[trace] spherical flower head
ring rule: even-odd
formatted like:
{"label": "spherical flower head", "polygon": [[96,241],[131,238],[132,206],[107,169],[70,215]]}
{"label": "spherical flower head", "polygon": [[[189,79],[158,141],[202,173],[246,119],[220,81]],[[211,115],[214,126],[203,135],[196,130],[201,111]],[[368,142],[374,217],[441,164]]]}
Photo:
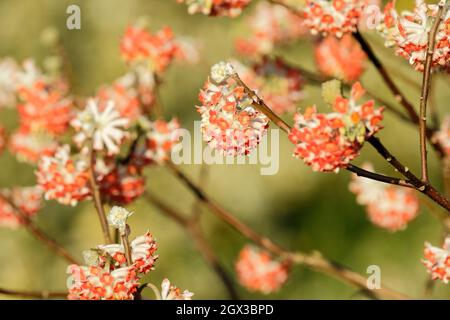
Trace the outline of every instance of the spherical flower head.
{"label": "spherical flower head", "polygon": [[277,45],[288,44],[308,34],[309,30],[304,27],[303,20],[299,15],[294,13],[290,10],[280,5],[273,5],[266,2],[259,2],[250,16],[246,21],[250,30],[244,38],[238,38],[235,43],[235,47],[238,53],[243,55],[257,58],[271,53]]}
{"label": "spherical flower head", "polygon": [[132,212],[131,212],[126,209],[122,207],[116,206],[114,206],[110,211],[107,218],[109,225],[114,228],[119,230],[122,233],[124,233],[126,229],[126,224],[127,220],[132,214]]}
{"label": "spherical flower head", "polygon": [[243,248],[236,263],[236,271],[240,283],[250,291],[258,291],[265,294],[269,294],[278,291],[288,278],[289,269],[288,265],[282,262],[272,259],[269,253],[258,249],[253,246],[248,245]]}
{"label": "spherical flower head", "polygon": [[[371,222],[380,227],[392,232],[405,229],[408,223],[417,217],[419,210],[419,201],[414,190],[398,186],[383,183],[363,177],[359,177],[353,174],[352,181],[349,186],[350,191],[356,194],[358,203],[366,206],[367,214]],[[363,169],[373,172],[374,170],[371,164],[367,163],[363,165]]]}
{"label": "spherical flower head", "polygon": [[[156,254],[157,244],[153,236],[150,232],[147,232],[143,235],[139,236],[130,242],[132,260],[135,271],[139,276],[145,274],[154,269],[154,265],[158,257]],[[113,260],[113,268],[126,267],[126,262],[125,250],[122,244],[110,244],[108,245],[102,245],[98,246],[99,250],[108,254]]]}
{"label": "spherical flower head", "polygon": [[122,56],[127,62],[134,63],[147,62],[151,70],[160,73],[166,70],[166,69],[177,55],[178,48],[171,28],[166,27],[154,34],[152,34],[143,28],[138,26],[128,26],[121,42],[120,48]]}
{"label": "spherical flower head", "polygon": [[190,292],[187,290],[182,291],[177,287],[173,285],[171,285],[170,281],[166,278],[162,281],[161,288],[162,288],[161,293],[161,299],[164,300],[191,300],[191,299],[194,294]]}
{"label": "spherical flower head", "polygon": [[433,139],[439,143],[447,156],[450,156],[450,116],[446,116],[443,121],[442,123],[439,131],[437,131],[433,137]]}
{"label": "spherical flower head", "polygon": [[115,107],[114,102],[109,101],[103,111],[99,108],[98,102],[93,99],[89,100],[85,109],[77,114],[75,118],[71,121],[71,125],[79,132],[74,136],[75,143],[80,147],[87,143],[91,143],[94,150],[101,151],[106,151],[108,155],[113,155],[119,153],[121,144],[127,136],[125,129],[129,123],[128,119],[122,117]]}
{"label": "spherical flower head", "polygon": [[224,82],[235,73],[234,69],[231,63],[222,61],[212,66],[211,71],[211,79],[217,83],[219,84]]}
{"label": "spherical flower head", "polygon": [[8,142],[8,146],[11,153],[15,155],[18,161],[32,164],[36,164],[42,157],[53,155],[58,147],[57,143],[53,137],[44,132],[32,132],[27,128],[20,127],[17,131],[12,134]]}
{"label": "spherical flower head", "polygon": [[[38,186],[33,186],[29,187],[14,187],[11,189],[1,191],[2,195],[10,199],[13,205],[13,206],[7,201],[0,196],[0,226],[9,227],[7,228],[15,229],[27,222],[20,216],[25,216],[29,218],[32,218],[38,214],[42,206],[42,200],[43,190]],[[17,212],[18,209],[21,212]]]}
{"label": "spherical flower head", "polygon": [[422,259],[422,263],[426,266],[428,272],[433,280],[440,280],[446,284],[449,282],[450,276],[450,238],[447,237],[442,248],[437,247],[433,246],[429,243],[425,243],[424,255],[424,259]]}
{"label": "spherical flower head", "polygon": [[70,154],[70,148],[67,144],[58,148],[53,156],[44,156],[39,162],[36,174],[38,184],[43,188],[46,200],[55,200],[62,204],[75,206],[80,201],[86,200],[92,195],[89,186],[89,180],[88,165],[84,160],[72,158]]}
{"label": "spherical flower head", "polygon": [[374,101],[371,100],[359,105],[357,102],[364,94],[364,90],[359,83],[355,83],[352,87],[350,99],[346,99],[339,95],[335,97],[332,106],[334,112],[325,114],[316,112],[316,106],[308,107],[303,114],[297,113],[294,115],[295,124],[290,133],[289,138],[296,146],[294,152],[294,156],[301,159],[315,171],[330,172],[338,172],[340,168],[345,167],[348,163],[359,155],[359,152],[365,140],[381,129],[380,123],[383,117],[382,114],[383,108],[374,109]]}
{"label": "spherical flower head", "polygon": [[133,267],[124,267],[111,271],[98,266],[85,266],[71,265],[66,269],[69,276],[67,280],[68,293],[68,300],[133,300],[139,284],[138,279]]}
{"label": "spherical flower head", "polygon": [[18,92],[22,102],[17,106],[19,114],[20,122],[22,127],[31,131],[42,130],[52,135],[60,135],[65,133],[69,126],[69,123],[73,116],[72,111],[73,104],[71,99],[63,96],[64,92],[55,86],[49,85],[41,81],[37,81],[30,86],[19,87]]}
{"label": "spherical flower head", "polygon": [[310,30],[313,35],[321,34],[324,35],[333,35],[339,38],[345,34],[355,32],[361,15],[365,5],[365,1],[355,0],[334,0],[330,1],[324,0],[307,0],[306,6],[303,10],[304,19],[304,23]]}
{"label": "spherical flower head", "polygon": [[174,147],[179,143],[180,137],[180,124],[176,118],[168,122],[162,120],[158,120],[148,123],[148,129],[146,137],[146,145],[145,158],[155,163],[160,164],[170,160],[171,152]]}
{"label": "spherical flower head", "polygon": [[366,56],[357,42],[353,39],[351,35],[344,35],[342,39],[338,39],[332,36],[327,37],[320,41],[315,47],[315,59],[321,73],[328,77],[337,78],[349,83],[357,81],[362,74],[365,68]]}
{"label": "spherical flower head", "polygon": [[202,105],[196,108],[201,115],[202,121],[201,126],[203,138],[209,145],[213,149],[224,155],[248,155],[259,143],[266,132],[268,127],[268,120],[266,116],[258,111],[253,106],[253,101],[249,95],[245,92],[244,88],[240,86],[231,78],[220,84],[215,84],[208,79],[200,93],[199,98]]}
{"label": "spherical flower head", "polygon": [[200,13],[205,15],[218,16],[222,16],[235,17],[241,14],[243,9],[249,4],[251,0],[177,0],[177,2],[181,3],[185,2],[188,7],[188,13],[191,14]]}

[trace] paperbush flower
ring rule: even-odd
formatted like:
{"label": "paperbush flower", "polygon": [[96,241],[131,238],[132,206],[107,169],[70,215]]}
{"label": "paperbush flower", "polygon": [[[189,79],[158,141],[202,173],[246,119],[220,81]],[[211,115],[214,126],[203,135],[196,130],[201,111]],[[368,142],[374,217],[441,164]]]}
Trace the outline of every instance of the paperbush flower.
{"label": "paperbush flower", "polygon": [[356,81],[359,79],[364,70],[364,65],[366,61],[366,57],[364,53],[357,42],[353,39],[351,35],[346,35],[341,39],[330,36],[320,41],[315,47],[315,59],[320,72],[329,77],[337,78],[349,83]]}
{"label": "paperbush flower", "polygon": [[[148,68],[146,64],[142,63],[137,63],[132,66],[130,71],[124,76],[117,81],[121,86],[127,88],[127,95],[133,96],[135,93],[129,92],[130,88],[136,90],[136,94],[139,99],[141,103],[139,114],[151,112],[150,111],[149,107],[152,106],[155,99],[155,94],[154,90],[156,82],[155,78],[155,74]],[[128,113],[133,115],[136,113],[130,111],[136,110],[133,108],[125,108],[125,110],[129,110],[130,112],[126,112],[126,116],[123,112],[122,116],[129,118]],[[121,109],[119,106],[119,110]]]}
{"label": "paperbush flower", "polygon": [[164,300],[191,300],[191,296],[195,295],[187,290],[181,291],[178,287],[171,285],[170,281],[167,278],[162,281],[161,288],[162,288],[161,293],[161,299]]}
{"label": "paperbush flower", "polygon": [[[357,202],[362,205],[365,205],[368,216],[371,222],[378,226],[393,232],[406,228],[407,224],[417,216],[419,211],[419,201],[414,190],[398,186],[392,185],[361,177],[354,175],[349,187],[351,191],[357,195]],[[366,170],[373,172],[373,166],[367,163],[362,167]]]}
{"label": "paperbush flower", "polygon": [[74,140],[77,144],[80,147],[91,141],[94,150],[101,151],[105,151],[111,155],[119,153],[119,147],[123,140],[127,136],[127,132],[123,130],[129,123],[128,119],[121,117],[115,106],[114,102],[108,101],[103,111],[101,111],[97,101],[92,99],[89,100],[85,109],[77,114],[75,118],[71,121],[71,125],[79,132],[74,136]]}
{"label": "paperbush flower", "polygon": [[15,106],[16,102],[16,90],[18,79],[19,67],[15,61],[11,58],[5,57],[7,58],[0,59],[0,108],[7,107],[11,107]]}
{"label": "paperbush flower", "polygon": [[139,285],[137,277],[133,267],[126,267],[120,268],[110,271],[97,266],[85,266],[71,265],[67,268],[67,272],[70,276],[67,281],[69,292],[68,299],[73,300],[129,300],[133,299]]}
{"label": "paperbush flower", "polygon": [[63,97],[61,93],[57,89],[53,88],[42,81],[37,81],[30,86],[25,86],[18,89],[19,96],[23,102],[17,106],[20,119],[21,127],[27,130],[44,130],[50,134],[57,135],[63,134],[66,130],[72,117],[72,103],[71,99]]}
{"label": "paperbush flower", "polygon": [[191,14],[197,13],[201,13],[205,15],[220,16],[224,16],[235,17],[241,14],[243,9],[249,4],[251,0],[177,0],[178,3],[185,3],[188,7],[188,12]]}
{"label": "paperbush flower", "polygon": [[138,62],[144,60],[149,62],[151,70],[158,72],[163,72],[177,55],[178,48],[171,28],[166,27],[154,34],[152,34],[143,28],[135,26],[128,26],[122,39],[120,49],[123,58],[128,62]]}
{"label": "paperbush flower", "polygon": [[287,264],[272,259],[272,257],[266,252],[260,250],[252,246],[245,246],[241,251],[238,259],[236,263],[236,271],[240,283],[250,291],[258,291],[267,294],[275,292],[287,281],[289,270]]}
{"label": "paperbush flower", "polygon": [[119,165],[114,167],[106,174],[99,178],[99,182],[100,192],[104,200],[111,203],[124,205],[132,202],[142,195],[145,190],[145,179],[141,174],[139,169],[133,164],[127,165]]}
{"label": "paperbush flower", "polygon": [[224,155],[247,155],[256,147],[267,130],[268,125],[268,121],[267,117],[252,107],[253,102],[250,96],[244,92],[244,88],[238,85],[233,79],[230,78],[221,83],[214,83],[208,79],[200,93],[199,98],[202,105],[197,107],[197,111],[201,114],[202,122],[201,127],[203,135],[203,139],[208,143],[210,147],[217,150]]}
{"label": "paperbush flower", "polygon": [[293,41],[305,35],[307,30],[303,24],[303,20],[300,16],[293,13],[285,7],[278,5],[272,5],[265,2],[258,3],[253,13],[248,19],[248,24],[251,31],[246,37],[237,39],[235,45],[237,51],[241,54],[251,56],[265,55],[271,53],[276,45],[288,43]]}
{"label": "paperbush flower", "polygon": [[[154,264],[158,258],[156,254],[157,246],[156,242],[151,233],[149,231],[143,235],[136,238],[130,243],[133,264],[132,265],[138,275],[145,274],[154,269]],[[122,244],[111,244],[107,245],[102,245],[98,246],[99,249],[112,257],[114,268],[120,267],[118,268],[124,267],[126,263],[125,251]],[[103,259],[101,254],[99,258]]]}
{"label": "paperbush flower", "polygon": [[[428,5],[422,0],[417,0],[415,8],[413,12],[405,11],[399,14],[395,11],[393,3],[389,3],[384,10],[384,20],[378,28],[383,36],[386,38],[386,46],[396,45],[396,53],[406,58],[409,62],[416,70],[423,71],[428,43],[428,34],[432,27],[434,19],[437,13],[438,5]],[[450,44],[449,40],[450,34],[450,11],[447,10],[445,16],[439,26],[436,36],[436,44],[432,59],[432,67],[438,67],[446,69],[450,68]]]}
{"label": "paperbush flower", "polygon": [[55,156],[44,156],[39,163],[38,169],[36,173],[38,184],[45,190],[45,200],[56,200],[60,203],[74,206],[80,201],[87,199],[91,193],[89,186],[88,164],[83,160],[76,160],[71,158],[70,153],[70,148],[67,144],[57,149]]}
{"label": "paperbush flower", "polygon": [[121,117],[127,119],[130,123],[137,120],[142,113],[141,111],[139,98],[137,90],[124,81],[126,79],[120,79],[110,86],[106,86],[101,88],[97,93],[96,97],[98,100],[98,106],[100,111],[105,110],[110,100],[113,102],[116,109],[119,113]]}
{"label": "paperbush flower", "polygon": [[434,281],[438,279],[447,284],[450,278],[450,238],[447,237],[442,248],[435,247],[428,243],[429,242],[425,243],[424,255],[424,259],[422,261],[431,277]]}
{"label": "paperbush flower", "polygon": [[31,187],[15,187],[10,190],[6,190],[2,191],[2,194],[10,198],[15,207],[12,206],[6,201],[0,197],[0,226],[16,229],[25,222],[23,220],[16,211],[16,207],[20,212],[21,214],[31,218],[35,216],[38,213],[42,206],[42,200],[43,190],[38,186],[33,186]]}
{"label": "paperbush flower", "polygon": [[180,136],[179,130],[180,125],[177,119],[172,119],[171,121],[167,122],[163,120],[158,120],[149,123],[149,129],[146,136],[146,146],[145,157],[149,160],[156,163],[160,164],[164,162],[169,160],[172,148],[179,142]]}
{"label": "paperbush flower", "polygon": [[443,122],[442,123],[440,130],[436,132],[433,138],[436,141],[441,145],[447,156],[450,156],[450,116],[446,116]]}
{"label": "paperbush flower", "polygon": [[55,138],[43,132],[32,133],[28,129],[20,128],[11,135],[8,141],[8,146],[11,153],[16,156],[17,159],[22,162],[26,162],[34,164],[38,162],[43,156],[48,156],[53,155],[58,146],[55,140]]}
{"label": "paperbush flower", "polygon": [[334,0],[330,1],[324,0],[307,0],[307,4],[303,11],[304,19],[304,23],[310,30],[313,35],[319,34],[326,35],[333,35],[339,38],[348,33],[355,32],[360,17],[364,8],[365,1],[355,0]]}
{"label": "paperbush flower", "polygon": [[381,129],[380,122],[383,118],[382,114],[383,108],[375,109],[373,100],[360,104],[356,103],[364,94],[364,90],[359,83],[355,83],[352,88],[349,100],[338,95],[334,100],[332,113],[318,113],[315,106],[308,107],[303,114],[297,113],[294,115],[295,124],[288,138],[296,145],[294,156],[301,159],[315,171],[331,171],[338,172],[340,168],[344,167],[352,160],[357,157],[362,146],[365,140]]}

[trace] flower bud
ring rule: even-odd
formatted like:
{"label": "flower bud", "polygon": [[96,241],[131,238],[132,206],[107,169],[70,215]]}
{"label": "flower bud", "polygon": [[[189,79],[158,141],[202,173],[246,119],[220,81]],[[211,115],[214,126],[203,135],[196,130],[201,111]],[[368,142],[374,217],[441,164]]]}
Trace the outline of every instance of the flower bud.
{"label": "flower bud", "polygon": [[222,61],[212,66],[211,71],[211,78],[217,83],[221,83],[225,81],[232,75],[235,73],[234,69],[231,63],[224,62]]}
{"label": "flower bud", "polygon": [[119,230],[122,233],[124,233],[126,229],[126,222],[128,218],[133,214],[129,211],[124,208],[116,206],[114,206],[110,211],[108,217],[107,217],[109,225],[112,227]]}

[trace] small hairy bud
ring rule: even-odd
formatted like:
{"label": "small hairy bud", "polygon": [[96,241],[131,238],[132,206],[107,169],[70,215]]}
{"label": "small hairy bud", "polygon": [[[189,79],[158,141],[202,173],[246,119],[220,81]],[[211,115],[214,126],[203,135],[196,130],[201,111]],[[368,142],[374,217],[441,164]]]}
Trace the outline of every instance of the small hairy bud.
{"label": "small hairy bud", "polygon": [[225,81],[232,75],[235,73],[234,69],[231,63],[224,62],[222,61],[212,66],[211,71],[211,78],[217,83],[221,83]]}
{"label": "small hairy bud", "polygon": [[125,232],[127,219],[133,214],[129,211],[124,208],[116,206],[114,206],[110,211],[108,217],[107,217],[109,225],[112,227],[119,230],[121,233]]}

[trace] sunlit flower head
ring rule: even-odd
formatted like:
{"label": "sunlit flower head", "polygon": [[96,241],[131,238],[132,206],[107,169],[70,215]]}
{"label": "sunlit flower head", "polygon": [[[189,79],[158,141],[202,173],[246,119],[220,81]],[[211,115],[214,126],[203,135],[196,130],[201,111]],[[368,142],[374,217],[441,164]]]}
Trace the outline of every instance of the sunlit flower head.
{"label": "sunlit flower head", "polygon": [[240,284],[242,285],[251,291],[258,291],[265,294],[269,294],[278,291],[280,288],[288,279],[289,269],[287,265],[279,261],[273,259],[268,252],[260,250],[253,246],[248,245],[242,249],[236,262],[236,271]]}
{"label": "sunlit flower head", "polygon": [[422,261],[431,277],[434,280],[440,280],[447,285],[450,279],[450,238],[447,237],[442,248],[433,246],[429,242],[425,243],[424,255],[424,259]]}
{"label": "sunlit flower head", "polygon": [[160,164],[166,161],[170,160],[171,152],[175,145],[179,144],[180,137],[180,133],[179,131],[180,125],[177,119],[172,119],[171,121],[167,122],[163,120],[157,120],[148,124],[149,126],[146,137],[146,146],[145,157],[152,162]]}
{"label": "sunlit flower head", "polygon": [[89,100],[85,109],[79,112],[71,122],[71,124],[78,133],[74,136],[74,140],[80,148],[87,143],[92,143],[93,150],[101,151],[105,151],[109,154],[117,154],[120,150],[120,145],[127,136],[125,129],[129,123],[128,119],[122,117],[115,107],[114,102],[109,101],[103,111],[101,111],[97,101],[91,99]]}
{"label": "sunlit flower head", "polygon": [[20,128],[11,135],[8,141],[8,146],[10,151],[19,161],[34,164],[38,162],[43,156],[50,156],[54,154],[58,146],[55,138],[43,132],[37,132],[35,133],[26,128]]}
{"label": "sunlit flower head", "polygon": [[169,280],[166,278],[162,281],[161,288],[161,299],[164,300],[191,300],[191,299],[194,294],[190,292],[187,290],[182,291],[177,287],[171,284]]}
{"label": "sunlit flower head", "polygon": [[87,199],[91,195],[91,191],[89,187],[89,183],[88,164],[82,159],[76,160],[71,158],[69,145],[64,145],[57,150],[54,156],[44,156],[40,161],[36,173],[38,184],[42,187],[45,192],[45,200],[56,200],[62,204],[75,206],[80,201]]}
{"label": "sunlit flower head", "polygon": [[[393,232],[400,230],[405,229],[408,223],[418,216],[419,210],[419,201],[414,190],[398,186],[387,184],[366,178],[354,175],[349,187],[351,191],[357,195],[357,202],[362,205],[366,206],[367,215],[371,222],[380,227]],[[363,169],[373,172],[374,170],[371,164],[367,163],[363,165]]]}
{"label": "sunlit flower head", "polygon": [[303,114],[298,113],[294,115],[295,124],[288,138],[296,145],[294,156],[301,159],[315,171],[331,171],[338,172],[340,168],[344,167],[352,160],[358,156],[363,144],[366,139],[374,134],[381,129],[380,123],[383,117],[382,114],[383,108],[375,109],[373,99],[358,105],[358,100],[364,95],[364,91],[359,83],[355,83],[352,87],[350,98],[346,99],[339,95],[334,98],[332,104],[333,112],[329,113],[318,113],[315,106],[307,107]]}

